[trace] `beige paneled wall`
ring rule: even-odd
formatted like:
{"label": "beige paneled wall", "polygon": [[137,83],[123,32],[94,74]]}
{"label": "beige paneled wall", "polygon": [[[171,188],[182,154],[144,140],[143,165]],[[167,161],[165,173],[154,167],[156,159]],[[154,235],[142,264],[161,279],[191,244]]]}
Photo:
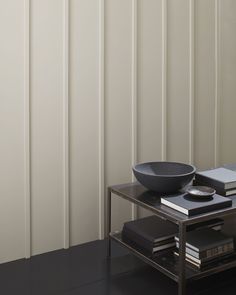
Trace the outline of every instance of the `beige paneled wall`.
{"label": "beige paneled wall", "polygon": [[216,1],[210,1],[201,0],[196,1],[195,10],[195,93],[194,124],[195,128],[194,139],[194,161],[198,166],[200,168],[210,167],[214,166],[215,160],[215,117],[216,95],[216,35],[215,37],[216,29]]}
{"label": "beige paneled wall", "polygon": [[138,161],[142,161],[163,160],[163,154],[162,136],[163,128],[163,99],[164,99],[162,91],[163,81],[162,68],[163,50],[162,46],[163,39],[162,24],[164,20],[162,20],[162,1],[151,0],[149,1],[139,1],[138,6],[138,26],[137,31],[138,35],[137,46],[138,57],[137,60],[138,64],[137,83],[137,95],[138,99],[137,103],[138,115],[137,127],[138,133]]}
{"label": "beige paneled wall", "polygon": [[99,41],[99,1],[84,0],[80,1],[74,0],[70,2],[70,32],[69,61],[69,89],[70,149],[70,222],[71,226],[70,237],[70,244],[72,245],[96,239],[98,238],[99,230],[99,173],[99,57]]}
{"label": "beige paneled wall", "polygon": [[31,230],[32,254],[36,254],[47,251],[50,251],[63,245],[63,181],[63,111],[62,107],[63,91],[62,71],[63,67],[62,26],[58,26],[62,21],[63,12],[62,0],[40,0],[42,1],[32,0],[30,4],[30,90],[31,144]]}
{"label": "beige paneled wall", "polygon": [[234,33],[236,22],[235,12],[236,8],[236,2],[232,0],[226,0],[219,3],[221,15],[219,26],[220,40],[219,39],[221,45],[219,53],[218,89],[219,101],[219,158],[220,162],[230,162],[236,158],[235,151],[236,141],[235,130],[236,88],[236,76],[235,72],[236,66],[236,52],[235,47],[236,41],[236,37]]}
{"label": "beige paneled wall", "polygon": [[0,262],[17,259],[25,256],[25,196],[24,161],[25,151],[24,147],[25,139],[24,133],[25,129],[24,110],[25,96],[24,69],[24,1],[12,1],[0,2],[0,33],[1,37],[0,54],[0,118],[0,189],[0,234],[1,238],[0,257]]}
{"label": "beige paneled wall", "polygon": [[[0,3],[0,18],[2,42],[0,49],[0,115],[1,120],[0,171],[1,178],[0,195],[0,232],[1,236],[0,263],[86,242],[103,237],[104,213],[104,195],[107,185],[132,181],[131,167],[133,163],[154,160],[166,160],[192,162],[200,168],[212,167],[225,162],[235,162],[236,138],[234,134],[236,101],[235,97],[236,53],[235,24],[236,4],[233,0],[21,0],[5,0]],[[123,221],[135,217],[136,210],[130,204],[114,199],[113,206],[113,229],[121,227]],[[147,214],[139,211],[140,216]]]}
{"label": "beige paneled wall", "polygon": [[[132,1],[122,0],[110,0],[105,2],[105,180],[107,185],[131,181],[131,172],[130,168],[132,164],[132,8]],[[121,200],[114,199],[113,206],[113,212],[114,228],[119,226],[122,221],[122,217],[129,217],[131,213],[131,205]]]}
{"label": "beige paneled wall", "polygon": [[[163,35],[163,25],[166,20],[166,4],[164,7],[162,1],[151,0],[149,1],[139,1],[138,6],[137,39],[137,62],[138,66],[137,79],[137,107],[138,113],[137,128],[138,132],[137,141],[138,145],[137,162],[164,160],[166,153],[166,147],[163,141],[163,136],[166,137],[165,126],[166,115],[163,102],[166,102],[166,95],[165,91],[163,92],[164,75],[163,70],[165,71],[167,64],[163,63],[166,52],[166,48],[163,48],[164,43],[163,42],[166,37],[165,31]],[[138,212],[139,216],[151,215],[146,209],[139,208]]]}

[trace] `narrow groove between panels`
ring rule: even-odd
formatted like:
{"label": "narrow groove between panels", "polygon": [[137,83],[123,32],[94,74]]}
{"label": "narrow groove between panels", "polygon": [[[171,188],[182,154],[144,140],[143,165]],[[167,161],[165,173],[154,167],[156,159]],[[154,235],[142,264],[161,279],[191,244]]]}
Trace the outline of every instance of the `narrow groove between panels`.
{"label": "narrow groove between panels", "polygon": [[214,121],[215,127],[215,132],[214,136],[215,138],[214,147],[215,145],[214,158],[215,166],[219,166],[219,11],[220,9],[219,5],[220,5],[218,0],[215,0],[215,123]]}
{"label": "narrow groove between panels", "polygon": [[31,255],[31,187],[30,183],[31,179],[30,174],[30,163],[31,159],[30,152],[30,4],[29,0],[25,0],[24,5],[25,12],[24,29],[24,35],[25,33],[24,42],[24,97],[25,95],[24,102],[24,121],[25,119],[24,126],[24,131],[25,135],[24,142],[25,146],[24,150],[25,164],[24,162],[25,178],[25,258],[29,258]]}
{"label": "narrow groove between panels", "polygon": [[190,25],[189,34],[189,46],[190,50],[189,71],[190,82],[189,95],[189,100],[190,98],[189,105],[189,162],[193,164],[194,158],[194,98],[195,94],[194,83],[195,59],[195,52],[194,48],[195,44],[194,40],[195,36],[195,13],[194,0],[190,0],[189,13],[189,21]]}
{"label": "narrow groove between panels", "polygon": [[[135,165],[137,162],[137,73],[137,20],[138,22],[137,7],[138,3],[137,0],[132,0],[132,165]],[[130,206],[132,207],[131,212],[132,210],[132,219],[135,219],[137,216],[137,208],[138,207],[133,204]],[[132,175],[132,181],[136,180],[135,179],[133,174],[131,171]]]}
{"label": "narrow groove between panels", "polygon": [[68,82],[69,60],[68,56],[69,52],[69,4],[68,0],[64,0],[64,11],[63,46],[63,157],[64,191],[64,248],[69,248],[70,244],[69,239],[70,241],[69,233],[70,229],[69,220],[69,99]]}
{"label": "narrow groove between panels", "polygon": [[167,156],[167,2],[166,0],[162,0],[162,161],[166,160]]}
{"label": "narrow groove between panels", "polygon": [[104,151],[104,107],[105,109],[104,100],[105,100],[104,93],[104,36],[104,29],[105,5],[104,0],[100,0],[99,5],[99,230],[99,239],[104,238],[104,212],[105,180],[105,165],[104,160],[105,162]]}

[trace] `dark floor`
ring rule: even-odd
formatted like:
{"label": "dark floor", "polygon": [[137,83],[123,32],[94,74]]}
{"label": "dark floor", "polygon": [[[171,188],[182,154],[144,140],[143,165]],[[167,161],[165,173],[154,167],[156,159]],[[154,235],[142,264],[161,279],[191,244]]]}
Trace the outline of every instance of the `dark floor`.
{"label": "dark floor", "polygon": [[[28,260],[21,260],[0,265],[0,295],[87,295],[91,294],[100,295],[158,295],[173,295],[177,294],[177,284],[154,269],[146,265],[117,245],[112,244],[112,257],[110,263],[106,258],[106,245],[105,241],[96,241],[90,243],[71,248],[68,250],[62,250],[36,256]],[[217,294],[231,295],[236,294],[236,270],[232,270],[225,273],[202,280],[196,283],[192,283],[188,288],[188,294],[192,295],[199,294],[203,295],[212,294],[219,295]]]}

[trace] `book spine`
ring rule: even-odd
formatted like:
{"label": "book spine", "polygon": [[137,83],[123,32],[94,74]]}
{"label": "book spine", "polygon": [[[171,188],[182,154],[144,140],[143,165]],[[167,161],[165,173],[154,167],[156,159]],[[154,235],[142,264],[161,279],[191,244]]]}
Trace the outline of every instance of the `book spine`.
{"label": "book spine", "polygon": [[[211,187],[215,189],[217,194],[227,197],[228,196],[235,195],[236,193],[236,189],[223,189],[216,186],[210,185]],[[209,186],[209,184],[208,183],[200,182],[196,180],[194,180],[193,185],[204,186]]]}
{"label": "book spine", "polygon": [[[199,259],[199,252],[196,251],[191,248],[187,245],[186,248],[186,253],[187,253],[192,256],[198,259]],[[176,246],[179,250],[179,241],[176,241]]]}
{"label": "book spine", "polygon": [[138,232],[131,229],[125,224],[124,224],[123,228],[123,232],[127,233],[128,234],[135,235],[139,237],[141,237],[147,241],[151,243],[150,244],[154,242],[154,241],[153,237],[151,237],[144,231],[142,231],[142,234],[139,234]]}
{"label": "book spine", "polygon": [[[197,267],[199,269],[213,265],[218,261],[221,261],[230,257],[234,257],[234,253],[233,252],[229,252],[224,255],[218,256],[218,257],[206,260],[201,260],[195,259],[188,255],[187,257],[186,255],[186,261],[192,265]],[[177,256],[179,256],[179,253],[175,252],[173,253]]]}
{"label": "book spine", "polygon": [[232,252],[234,248],[233,242],[228,244],[222,245],[205,251],[202,253],[200,253],[200,259],[207,259],[212,258],[218,256],[220,256],[229,252]]}
{"label": "book spine", "polygon": [[[222,245],[206,250],[199,253],[192,250],[187,247],[186,248],[186,253],[198,259],[205,261],[211,258],[212,258],[226,254],[233,251],[234,250],[234,246],[233,242],[230,243]],[[179,248],[179,244],[177,241],[176,246],[178,248]]]}
{"label": "book spine", "polygon": [[145,241],[141,239],[136,236],[132,236],[131,238],[131,236],[126,234],[127,233],[122,232],[122,239],[129,244],[131,243],[131,244],[133,243],[139,247],[142,248],[151,253],[153,253],[153,249],[154,249],[153,245],[149,245],[151,244],[145,242]]}
{"label": "book spine", "polygon": [[[219,243],[220,242],[216,243],[217,242],[210,244],[212,245],[205,246],[200,249],[191,244],[190,245],[187,241],[186,244],[186,249],[189,249],[197,253],[201,253],[209,249],[213,249],[213,248],[228,244],[232,243],[234,244],[233,238],[228,238],[223,241]],[[175,240],[176,242],[179,246],[179,239],[176,235]]]}
{"label": "book spine", "polygon": [[189,210],[189,216],[193,216],[199,214],[208,213],[206,212],[222,209],[228,207],[230,207],[232,205],[232,201],[233,200],[229,199],[223,203],[219,203],[210,205],[205,207],[197,208],[196,208]]}
{"label": "book spine", "polygon": [[122,231],[125,236],[136,240],[141,241],[147,245],[147,247],[151,248],[154,244],[154,242],[149,240],[149,239],[146,238],[146,236],[142,236],[137,233],[125,228],[123,228],[123,231]]}

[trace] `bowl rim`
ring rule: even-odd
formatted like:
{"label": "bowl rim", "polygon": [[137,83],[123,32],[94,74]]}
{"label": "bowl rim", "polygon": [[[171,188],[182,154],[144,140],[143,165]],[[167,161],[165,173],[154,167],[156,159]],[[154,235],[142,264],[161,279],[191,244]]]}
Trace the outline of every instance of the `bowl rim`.
{"label": "bowl rim", "polygon": [[[147,175],[155,177],[155,176],[162,177],[171,177],[175,178],[176,177],[187,176],[195,173],[196,171],[196,167],[194,165],[181,162],[165,161],[151,161],[149,162],[144,162],[138,163],[132,166],[132,169],[137,172],[144,175]],[[175,175],[154,174],[148,173],[143,173],[136,169],[137,166],[140,166],[146,164],[153,164],[155,163],[163,163],[178,164],[182,165],[189,166],[193,169],[191,172]]]}

